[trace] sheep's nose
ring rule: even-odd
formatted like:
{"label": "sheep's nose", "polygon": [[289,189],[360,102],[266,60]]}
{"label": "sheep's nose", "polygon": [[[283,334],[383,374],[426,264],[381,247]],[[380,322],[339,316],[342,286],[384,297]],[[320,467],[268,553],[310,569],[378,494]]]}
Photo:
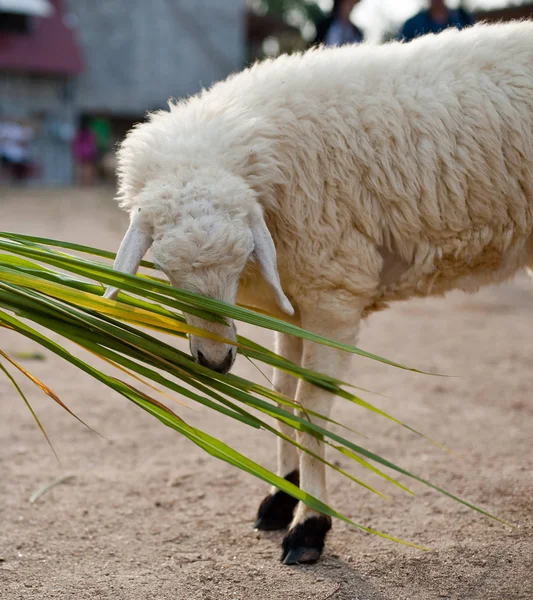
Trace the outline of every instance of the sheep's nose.
{"label": "sheep's nose", "polygon": [[201,365],[214,371],[223,374],[228,373],[233,364],[233,353],[231,348],[222,362],[215,363],[211,361],[199,350],[197,352],[197,362]]}

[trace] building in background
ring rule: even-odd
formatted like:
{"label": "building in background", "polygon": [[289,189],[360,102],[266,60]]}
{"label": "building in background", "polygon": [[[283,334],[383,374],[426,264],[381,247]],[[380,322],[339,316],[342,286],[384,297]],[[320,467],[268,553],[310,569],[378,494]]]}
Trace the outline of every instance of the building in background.
{"label": "building in background", "polygon": [[243,66],[245,46],[245,2],[238,0],[4,0],[0,0],[0,123],[15,122],[32,125],[35,135],[31,148],[32,164],[31,181],[53,185],[72,183],[74,175],[72,144],[81,117],[93,119],[99,143],[104,150],[106,139],[112,144],[121,138],[134,122],[142,120],[146,111],[165,107],[169,97],[179,98],[193,94]]}
{"label": "building in background", "polygon": [[70,147],[77,111],[75,97],[75,78],[83,72],[82,54],[71,31],[65,23],[60,0],[0,0],[0,123],[3,131],[0,142],[5,172],[11,159],[10,149],[21,151],[21,127],[33,133],[24,143],[28,164],[27,177],[33,180],[46,182],[50,184],[66,184],[72,180],[72,159]]}
{"label": "building in background", "polygon": [[78,106],[83,113],[111,119],[114,137],[122,135],[132,122],[140,119],[146,111],[165,107],[169,97],[185,97],[241,68],[244,62],[245,4],[240,0],[106,0],[102,3],[92,0],[67,0],[70,18],[76,23],[76,35],[84,53],[86,69],[78,81]]}

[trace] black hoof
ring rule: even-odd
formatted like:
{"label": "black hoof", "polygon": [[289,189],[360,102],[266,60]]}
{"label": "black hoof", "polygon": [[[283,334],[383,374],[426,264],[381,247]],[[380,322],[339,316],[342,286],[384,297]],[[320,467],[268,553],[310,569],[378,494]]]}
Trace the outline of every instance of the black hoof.
{"label": "black hoof", "polygon": [[[289,526],[292,520],[294,509],[299,501],[286,493],[278,490],[273,494],[266,497],[262,502],[259,508],[256,522],[253,528],[265,531],[269,531],[285,529]],[[299,471],[295,470],[284,478],[295,485],[299,485]]]}
{"label": "black hoof", "polygon": [[312,517],[295,527],[287,534],[282,543],[282,551],[281,560],[285,565],[289,565],[301,563],[314,563],[319,559],[324,549],[325,539],[328,532],[331,528],[331,518],[327,516],[322,515],[317,517]]}

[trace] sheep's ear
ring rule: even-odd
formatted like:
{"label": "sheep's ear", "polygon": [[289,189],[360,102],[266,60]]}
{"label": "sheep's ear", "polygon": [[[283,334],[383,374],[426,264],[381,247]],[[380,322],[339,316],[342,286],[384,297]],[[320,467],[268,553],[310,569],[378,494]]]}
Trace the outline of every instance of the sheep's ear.
{"label": "sheep's ear", "polygon": [[254,253],[259,264],[262,275],[266,281],[270,284],[275,294],[277,304],[284,312],[290,315],[294,315],[294,309],[282,289],[277,267],[276,250],[272,238],[262,215],[258,215],[254,220],[252,227],[252,232],[255,246]]}
{"label": "sheep's ear", "polygon": [[[146,225],[142,224],[136,212],[131,219],[130,226],[124,237],[117,253],[114,265],[114,269],[121,272],[129,274],[135,274],[139,267],[141,260],[153,242],[151,231]],[[104,297],[112,299],[116,299],[119,291],[117,288],[109,287],[105,292]]]}

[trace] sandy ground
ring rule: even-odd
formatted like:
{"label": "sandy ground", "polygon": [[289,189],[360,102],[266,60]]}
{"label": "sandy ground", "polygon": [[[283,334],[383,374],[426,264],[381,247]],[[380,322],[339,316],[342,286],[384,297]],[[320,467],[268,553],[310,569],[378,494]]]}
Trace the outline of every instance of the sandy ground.
{"label": "sandy ground", "polygon": [[[345,401],[337,400],[334,416],[369,436],[364,445],[518,525],[514,529],[495,523],[413,482],[414,499],[369,477],[341,457],[339,464],[393,495],[390,503],[333,474],[330,478],[330,503],[358,522],[430,547],[430,552],[417,551],[360,532],[347,525],[335,522],[323,561],[316,566],[284,567],[278,562],[281,533],[256,533],[251,528],[258,503],[266,491],[266,485],[216,460],[106,388],[53,357],[40,361],[25,360],[23,364],[53,388],[68,405],[109,441],[92,434],[31,385],[24,385],[63,462],[58,465],[19,397],[4,378],[0,378],[0,599],[32,599],[335,600],[505,600],[533,598],[533,369],[533,292],[525,275],[513,282],[472,296],[453,294],[445,299],[413,301],[373,316],[363,328],[361,347],[424,369],[456,375],[456,379],[417,375],[355,357],[347,379],[387,396],[365,398],[456,450],[462,458],[451,456],[432,444]],[[0,229],[59,237],[115,249],[127,221],[113,205],[111,191],[8,191],[0,190]],[[232,444],[270,468],[275,467],[274,441],[269,434],[252,431],[198,409],[176,408],[180,415]],[[10,353],[35,351],[34,343],[3,332],[1,347]],[[30,505],[31,494],[63,474],[73,476]],[[240,362],[238,373],[261,378],[249,363]],[[271,336],[241,328],[267,345]]]}

